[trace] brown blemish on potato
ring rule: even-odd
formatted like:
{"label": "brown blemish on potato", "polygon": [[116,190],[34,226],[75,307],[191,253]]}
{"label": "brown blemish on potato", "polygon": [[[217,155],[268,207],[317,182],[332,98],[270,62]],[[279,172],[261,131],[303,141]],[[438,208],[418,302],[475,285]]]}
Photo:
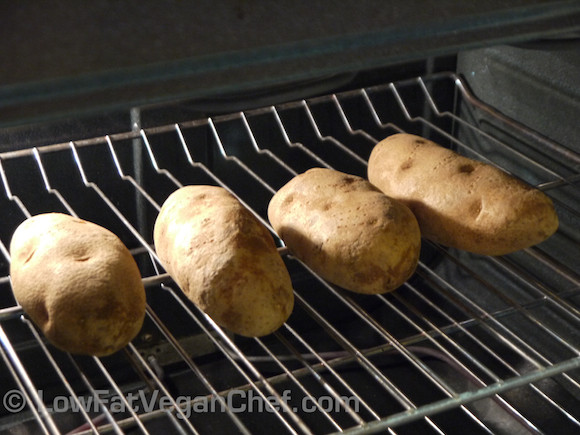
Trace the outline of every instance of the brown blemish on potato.
{"label": "brown blemish on potato", "polygon": [[401,170],[405,170],[410,169],[413,165],[414,162],[413,159],[408,159],[402,164],[401,164],[400,168]]}
{"label": "brown blemish on potato", "polygon": [[481,212],[482,210],[482,201],[480,200],[476,200],[471,204],[470,204],[468,213],[475,218],[477,218]]}
{"label": "brown blemish on potato", "polygon": [[380,267],[373,264],[369,264],[364,271],[354,273],[354,277],[355,281],[364,285],[369,285],[384,277],[385,275],[384,270]]}
{"label": "brown blemish on potato", "polygon": [[419,254],[420,250],[416,247],[410,246],[400,255],[400,259],[394,266],[391,270],[393,276],[398,277],[406,275],[407,280],[414,272],[416,267]]}
{"label": "brown blemish on potato", "polygon": [[290,194],[283,200],[282,205],[285,206],[291,204],[294,200],[294,195]]}
{"label": "brown blemish on potato", "polygon": [[241,313],[231,304],[230,304],[227,310],[223,314],[223,322],[225,327],[232,330],[237,330],[242,328],[246,326],[242,317]]}
{"label": "brown blemish on potato", "polygon": [[91,314],[93,314],[95,318],[100,319],[106,319],[111,316],[112,313],[118,313],[120,310],[117,301],[108,299],[103,302],[101,306],[93,307]]}
{"label": "brown blemish on potato", "polygon": [[289,304],[289,299],[287,295],[287,291],[285,287],[278,285],[273,293],[272,292],[272,297],[278,307],[284,308],[284,312],[289,315],[293,305]]}
{"label": "brown blemish on potato", "polygon": [[36,251],[36,248],[33,248],[29,253],[24,261],[24,264],[28,263],[32,258]]}
{"label": "brown blemish on potato", "polygon": [[473,172],[475,169],[473,165],[471,164],[463,164],[458,168],[458,172],[461,173],[469,174]]}
{"label": "brown blemish on potato", "polygon": [[414,142],[417,144],[425,144],[426,142],[425,140],[421,139],[416,139]]}

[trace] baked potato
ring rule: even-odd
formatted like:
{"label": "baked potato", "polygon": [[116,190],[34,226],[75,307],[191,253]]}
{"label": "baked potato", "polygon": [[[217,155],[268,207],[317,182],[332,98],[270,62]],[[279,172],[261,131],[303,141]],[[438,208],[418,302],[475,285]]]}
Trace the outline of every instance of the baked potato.
{"label": "baked potato", "polygon": [[363,178],[330,169],[313,168],[293,178],[272,197],[268,209],[268,217],[273,227],[292,253],[323,278],[345,289],[364,294],[378,294],[394,290],[406,281],[413,273],[418,263],[421,241],[420,232],[416,219],[406,206],[388,197]]}
{"label": "baked potato", "polygon": [[552,235],[558,229],[558,218],[551,199],[541,191],[491,165],[462,156],[433,142],[418,136],[407,134],[396,134],[386,138],[374,147],[368,161],[368,179],[386,194],[406,204],[416,216],[423,236],[442,245],[484,255],[504,255],[540,243]]}
{"label": "baked potato", "polygon": [[42,331],[48,340],[58,348],[71,353],[101,356],[112,354],[122,348],[139,333],[145,316],[146,298],[139,269],[128,249],[115,234],[96,224],[61,213],[47,213],[34,216],[24,221],[14,232],[10,245],[11,260],[10,271],[12,286],[15,298],[30,318]]}
{"label": "baked potato", "polygon": [[218,324],[235,333],[244,336],[262,336],[272,333],[286,321],[293,310],[294,298],[291,280],[287,269],[276,248],[273,237],[265,226],[231,194],[221,187],[201,185],[183,187],[172,193],[163,204],[154,226],[154,240],[157,253],[165,269],[188,297],[192,301]]}

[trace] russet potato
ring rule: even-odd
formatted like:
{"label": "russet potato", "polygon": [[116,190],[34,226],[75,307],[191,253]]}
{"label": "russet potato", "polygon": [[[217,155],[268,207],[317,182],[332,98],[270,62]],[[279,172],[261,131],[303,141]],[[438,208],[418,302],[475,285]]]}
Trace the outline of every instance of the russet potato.
{"label": "russet potato", "polygon": [[111,354],[122,348],[139,333],[145,316],[146,297],[139,270],[130,252],[117,236],[99,225],[60,213],[48,213],[34,216],[26,220],[16,229],[10,244],[11,261],[10,270],[12,286],[15,298],[30,318],[42,331],[48,340],[57,347],[70,353],[102,356]]}
{"label": "russet potato", "polygon": [[542,192],[491,165],[465,157],[418,136],[407,134],[395,134],[378,143],[371,153],[368,164],[368,179],[386,194],[406,204],[416,216],[424,237],[446,246],[485,255],[504,255],[540,243],[552,235],[558,229],[558,218],[551,199]]}
{"label": "russet potato", "polygon": [[292,253],[323,278],[345,289],[364,294],[378,294],[394,290],[405,282],[413,273],[418,263],[421,241],[419,228],[416,219],[407,207],[385,195],[363,178],[324,168],[313,168],[293,178],[275,194],[269,204],[268,217],[273,227]]}
{"label": "russet potato", "polygon": [[272,333],[286,321],[292,312],[294,301],[293,289],[288,271],[276,248],[273,237],[265,226],[232,195],[223,188],[214,186],[196,185],[182,187],[170,195],[164,203],[155,223],[154,240],[157,253],[165,269],[188,297],[192,301],[218,324],[237,334],[245,336],[262,336]]}

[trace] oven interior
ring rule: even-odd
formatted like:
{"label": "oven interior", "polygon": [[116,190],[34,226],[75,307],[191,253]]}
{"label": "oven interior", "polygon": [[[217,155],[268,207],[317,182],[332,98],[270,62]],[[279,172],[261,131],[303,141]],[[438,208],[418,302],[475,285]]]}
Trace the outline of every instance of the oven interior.
{"label": "oven interior", "polygon": [[[54,121],[45,129],[42,125],[11,126],[1,130],[0,177],[0,397],[17,390],[26,404],[18,414],[10,411],[5,398],[0,410],[0,431],[7,433],[88,433],[92,432],[237,433],[285,432],[294,433],[577,433],[580,427],[580,233],[580,152],[576,122],[580,109],[576,79],[580,67],[577,42],[560,47],[512,46],[486,48],[399,64],[350,75],[336,75],[296,86],[226,98],[179,101],[170,105],[150,105],[83,118],[83,122]],[[312,167],[327,167],[365,177],[367,159],[375,143],[398,131],[419,134],[465,155],[494,164],[544,191],[553,199],[561,222],[558,232],[542,244],[503,257],[488,257],[445,248],[424,239],[418,269],[410,280],[391,294],[368,296],[348,292],[326,282],[291,255],[272,231],[292,279],[296,304],[290,319],[276,332],[263,338],[243,338],[223,330],[188,300],[159,264],[152,239],[154,221],[164,200],[177,188],[191,184],[221,185],[230,191],[270,229],[266,212],[271,196],[294,176]],[[105,358],[70,355],[51,347],[11,296],[9,245],[13,231],[28,216],[51,211],[67,213],[98,223],[116,233],[136,257],[147,292],[147,316],[141,332],[124,350]],[[62,396],[71,400],[66,410],[56,408]],[[535,59],[537,64],[531,69],[513,67]],[[217,406],[209,411],[205,406],[211,399]],[[545,64],[548,55],[554,72]]]}

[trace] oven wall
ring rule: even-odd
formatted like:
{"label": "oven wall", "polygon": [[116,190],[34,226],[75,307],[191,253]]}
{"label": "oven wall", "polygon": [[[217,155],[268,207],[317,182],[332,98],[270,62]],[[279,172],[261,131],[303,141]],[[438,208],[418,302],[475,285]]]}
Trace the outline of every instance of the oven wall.
{"label": "oven wall", "polygon": [[580,72],[580,38],[570,38],[563,39],[547,39],[531,43],[510,46],[506,45],[463,52],[458,55],[458,72],[464,76],[474,93],[481,99],[501,112],[561,144],[566,144],[576,151],[580,150],[578,139],[578,119],[580,119],[580,88],[577,83]]}
{"label": "oven wall", "polygon": [[187,99],[215,97],[233,92],[246,93],[276,86],[297,86],[307,81],[454,53],[466,49],[532,40],[560,33],[579,31],[580,3],[574,0],[490,0],[474,2],[407,0],[403,1],[355,0],[313,2],[288,0],[268,2],[221,1],[218,8],[211,0],[200,0],[195,2],[140,0],[117,2],[102,0],[81,3],[71,0],[60,0],[51,2],[11,1],[1,9],[3,21],[0,30],[0,51],[5,68],[0,68],[0,127],[89,113],[101,108],[118,109]]}

